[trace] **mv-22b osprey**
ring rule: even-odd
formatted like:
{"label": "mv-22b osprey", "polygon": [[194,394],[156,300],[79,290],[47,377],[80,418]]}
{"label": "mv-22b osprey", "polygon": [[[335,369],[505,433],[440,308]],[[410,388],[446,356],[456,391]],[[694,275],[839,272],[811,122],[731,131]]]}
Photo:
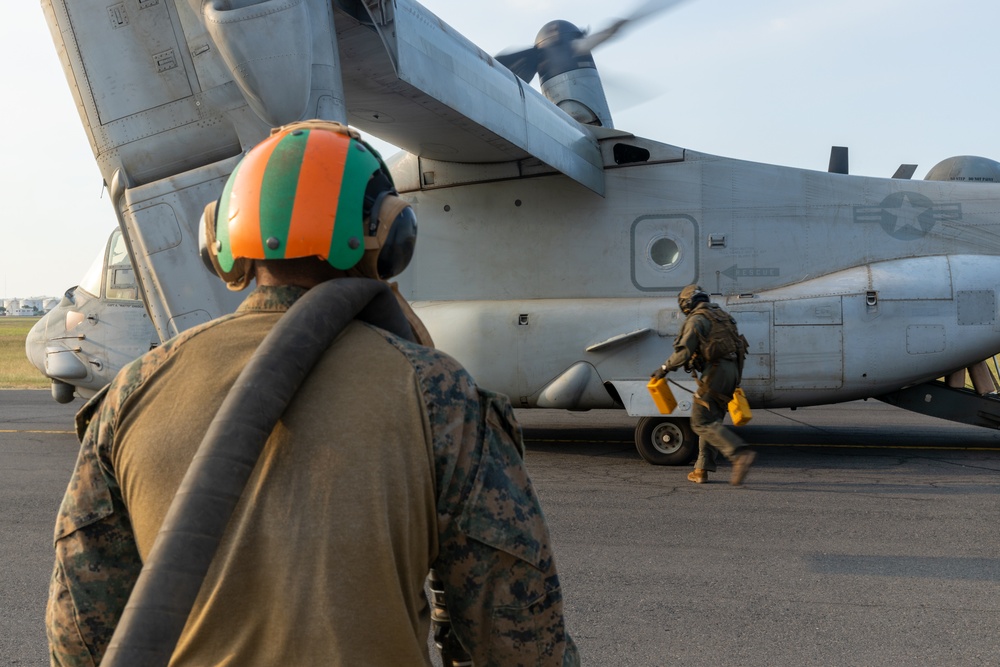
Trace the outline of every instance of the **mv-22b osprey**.
{"label": "mv-22b osprey", "polygon": [[[277,125],[312,117],[345,121],[404,150],[390,161],[397,187],[417,210],[421,228],[416,257],[399,282],[441,348],[459,359],[483,385],[510,395],[516,407],[573,409],[622,408],[638,418],[636,448],[650,463],[675,464],[688,460],[695,445],[686,419],[691,397],[681,390],[675,415],[660,416],[646,390],[649,374],[666,358],[683,319],[675,297],[686,284],[699,283],[736,318],[751,347],[741,385],[755,408],[802,406],[877,397],[932,414],[992,427],[1000,426],[1000,409],[988,396],[996,389],[982,362],[1000,349],[1000,185],[1000,164],[975,157],[945,160],[923,181],[804,170],[726,159],[615,130],[590,50],[627,23],[587,35],[565,21],[546,24],[532,49],[495,57],[485,53],[413,0],[49,0],[41,1],[139,278],[144,300],[161,339],[234,309],[240,299],[204,270],[198,255],[197,220],[242,155]],[[975,368],[976,392],[934,379],[964,377],[966,368]],[[639,8],[633,19],[672,2],[655,2]],[[541,94],[528,84],[538,73]]]}

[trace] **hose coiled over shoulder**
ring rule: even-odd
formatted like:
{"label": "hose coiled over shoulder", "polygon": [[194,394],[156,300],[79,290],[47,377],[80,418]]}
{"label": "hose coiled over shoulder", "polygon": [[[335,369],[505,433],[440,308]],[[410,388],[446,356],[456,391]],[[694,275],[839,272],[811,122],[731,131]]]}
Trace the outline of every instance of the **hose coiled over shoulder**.
{"label": "hose coiled over shoulder", "polygon": [[160,667],[168,664],[227,525],[272,430],[298,388],[326,350],[353,319],[359,319],[411,340],[411,329],[387,283],[361,278],[338,278],[313,287],[294,304],[266,336],[230,390],[203,439],[177,491],[101,663],[102,667]]}

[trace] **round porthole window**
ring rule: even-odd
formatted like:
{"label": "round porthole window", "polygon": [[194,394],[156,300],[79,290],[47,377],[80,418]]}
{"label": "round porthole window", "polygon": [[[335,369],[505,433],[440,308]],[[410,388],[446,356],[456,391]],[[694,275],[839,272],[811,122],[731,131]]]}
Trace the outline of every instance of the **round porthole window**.
{"label": "round porthole window", "polygon": [[662,237],[655,240],[649,247],[649,255],[652,261],[659,267],[664,269],[668,269],[677,265],[680,259],[680,249],[676,242],[669,238]]}

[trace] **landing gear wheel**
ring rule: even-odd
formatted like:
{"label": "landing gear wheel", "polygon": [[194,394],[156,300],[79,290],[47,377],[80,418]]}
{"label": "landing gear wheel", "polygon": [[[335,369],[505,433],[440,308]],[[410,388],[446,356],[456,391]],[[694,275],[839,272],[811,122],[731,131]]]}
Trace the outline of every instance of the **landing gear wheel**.
{"label": "landing gear wheel", "polygon": [[655,465],[683,465],[691,461],[697,451],[697,438],[691,429],[687,418],[676,418],[670,419],[655,417],[644,417],[638,421],[635,432],[635,442],[637,450],[644,460]]}

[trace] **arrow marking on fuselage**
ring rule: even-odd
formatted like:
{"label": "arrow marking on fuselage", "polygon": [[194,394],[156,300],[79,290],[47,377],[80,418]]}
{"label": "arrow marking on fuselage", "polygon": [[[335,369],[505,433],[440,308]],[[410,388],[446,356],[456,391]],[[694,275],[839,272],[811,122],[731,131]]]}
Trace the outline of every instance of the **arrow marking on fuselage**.
{"label": "arrow marking on fuselage", "polygon": [[757,277],[776,277],[780,275],[780,268],[741,268],[736,265],[734,265],[721,272],[724,276],[734,280],[738,278]]}

